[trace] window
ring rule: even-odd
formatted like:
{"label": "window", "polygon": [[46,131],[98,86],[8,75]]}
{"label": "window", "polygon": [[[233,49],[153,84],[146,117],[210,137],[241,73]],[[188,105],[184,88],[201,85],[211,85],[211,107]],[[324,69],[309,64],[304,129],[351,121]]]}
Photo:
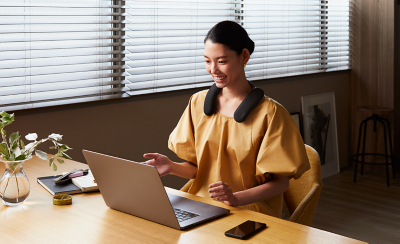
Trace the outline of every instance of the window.
{"label": "window", "polygon": [[14,110],[81,102],[125,96],[124,87],[118,87],[123,83],[122,72],[118,72],[123,66],[117,63],[123,59],[122,51],[118,50],[120,36],[116,35],[120,29],[115,27],[120,21],[115,19],[114,7],[120,7],[112,5],[112,1],[100,0],[66,0],[14,0],[0,2],[0,110]]}
{"label": "window", "polygon": [[242,23],[255,43],[255,50],[246,68],[246,75],[251,80],[330,71],[336,70],[349,69],[349,1],[338,0],[332,1],[308,0],[281,0],[277,1],[265,0],[244,0]]}
{"label": "window", "polygon": [[276,77],[349,69],[349,32],[350,0],[153,0],[68,0],[14,0],[0,2],[0,110],[14,110],[123,97],[141,94],[200,87],[209,87],[213,82],[211,77],[205,70],[203,52],[204,47],[203,40],[208,30],[219,21],[230,20],[240,23],[248,32],[256,47],[246,68],[246,74],[249,80],[257,80]]}
{"label": "window", "polygon": [[206,86],[213,84],[212,79],[205,69],[204,65],[203,50],[204,46],[203,41],[208,30],[219,21],[228,20],[235,21],[243,25],[255,43],[256,48],[246,68],[246,74],[249,80],[256,80],[268,78],[322,72],[345,69],[349,69],[349,0],[328,1],[314,0],[169,0],[158,0],[142,1],[126,0],[127,38],[124,43],[127,51],[127,82],[128,94],[132,95]]}
{"label": "window", "polygon": [[131,0],[125,2],[126,16],[125,46],[127,62],[126,76],[128,93],[132,95],[207,86],[212,85],[212,79],[205,69],[204,60],[204,38],[209,29],[213,27],[216,23],[225,20],[240,21],[241,2],[237,0],[153,0],[135,1]]}

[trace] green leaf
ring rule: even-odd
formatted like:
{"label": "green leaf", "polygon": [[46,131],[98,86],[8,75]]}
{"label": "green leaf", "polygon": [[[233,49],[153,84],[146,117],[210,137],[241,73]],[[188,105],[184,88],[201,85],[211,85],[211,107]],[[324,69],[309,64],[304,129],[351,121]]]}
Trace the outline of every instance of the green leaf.
{"label": "green leaf", "polygon": [[17,147],[18,149],[18,144],[16,143],[12,144],[10,144],[11,146],[11,150],[13,150],[14,151]]}
{"label": "green leaf", "polygon": [[24,151],[25,149],[25,145],[22,139],[20,141],[21,147]]}
{"label": "green leaf", "polygon": [[70,148],[66,145],[65,144],[61,144],[60,146],[59,144],[59,150],[62,152],[69,151],[67,150],[72,149]]}
{"label": "green leaf", "polygon": [[11,123],[12,121],[13,120],[9,117],[3,117],[0,119],[4,122],[3,123],[7,124],[6,125]]}
{"label": "green leaf", "polygon": [[12,133],[9,137],[9,141],[10,145],[12,145],[18,140],[19,136],[19,132],[16,132]]}
{"label": "green leaf", "polygon": [[9,153],[6,145],[1,143],[0,146],[0,153],[6,155],[8,157],[9,157]]}
{"label": "green leaf", "polygon": [[48,156],[47,153],[44,152],[39,150],[35,150],[35,155],[37,155],[40,159],[48,161],[46,160],[48,160]]}
{"label": "green leaf", "polygon": [[57,161],[61,164],[65,163],[64,162],[64,160],[62,159],[57,159]]}
{"label": "green leaf", "polygon": [[9,117],[10,116],[6,111],[2,111],[0,114],[2,117]]}
{"label": "green leaf", "polygon": [[57,167],[55,163],[54,162],[51,164],[53,171],[57,171]]}
{"label": "green leaf", "polygon": [[16,161],[22,160],[26,159],[26,155],[20,154],[22,155],[19,155],[16,159]]}
{"label": "green leaf", "polygon": [[6,129],[5,131],[2,127],[1,132],[2,134],[6,135]]}
{"label": "green leaf", "polygon": [[12,152],[11,155],[10,155],[8,160],[11,161],[15,161],[15,156]]}
{"label": "green leaf", "polygon": [[14,114],[11,114],[9,117],[11,121],[10,122],[10,123],[14,121],[15,117]]}
{"label": "green leaf", "polygon": [[63,154],[62,153],[59,153],[55,154],[55,156],[63,157]]}
{"label": "green leaf", "polygon": [[55,149],[55,147],[49,147],[49,149]]}
{"label": "green leaf", "polygon": [[2,115],[2,118],[10,119],[11,115],[5,112],[5,113],[0,114]]}
{"label": "green leaf", "polygon": [[62,157],[68,159],[72,159],[72,158],[63,152],[62,153]]}
{"label": "green leaf", "polygon": [[54,157],[51,157],[49,160],[49,165],[50,167],[53,162],[54,160]]}
{"label": "green leaf", "polygon": [[66,149],[66,146],[62,144],[60,145],[59,143],[58,147],[60,152],[64,152],[65,151],[69,149]]}
{"label": "green leaf", "polygon": [[20,154],[21,156],[21,151],[19,147],[18,148],[17,143],[15,143],[12,149],[12,151],[11,151],[15,158],[17,158]]}

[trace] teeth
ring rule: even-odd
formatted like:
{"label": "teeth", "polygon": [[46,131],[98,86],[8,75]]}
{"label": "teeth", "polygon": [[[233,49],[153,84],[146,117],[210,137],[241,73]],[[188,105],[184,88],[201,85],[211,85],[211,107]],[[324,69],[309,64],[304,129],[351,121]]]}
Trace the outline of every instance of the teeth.
{"label": "teeth", "polygon": [[222,80],[226,78],[226,76],[215,76],[213,77],[217,80]]}

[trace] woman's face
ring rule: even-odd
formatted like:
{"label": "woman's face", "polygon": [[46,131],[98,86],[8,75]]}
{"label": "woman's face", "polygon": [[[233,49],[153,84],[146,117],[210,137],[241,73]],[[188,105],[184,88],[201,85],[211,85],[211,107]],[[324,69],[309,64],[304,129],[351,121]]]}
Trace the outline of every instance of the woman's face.
{"label": "woman's face", "polygon": [[234,84],[239,81],[241,77],[244,77],[244,63],[242,55],[237,55],[237,53],[229,48],[223,44],[214,43],[208,39],[205,43],[205,49],[204,54],[206,69],[212,76],[218,88],[223,88]]}

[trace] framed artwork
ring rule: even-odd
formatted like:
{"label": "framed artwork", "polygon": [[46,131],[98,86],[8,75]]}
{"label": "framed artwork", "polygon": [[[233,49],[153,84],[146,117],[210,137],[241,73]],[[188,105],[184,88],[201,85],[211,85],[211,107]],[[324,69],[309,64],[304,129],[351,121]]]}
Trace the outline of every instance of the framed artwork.
{"label": "framed artwork", "polygon": [[302,122],[300,112],[296,112],[294,113],[290,113],[298,128],[302,137],[303,137],[303,141],[304,139],[303,133]]}
{"label": "framed artwork", "polygon": [[335,96],[334,92],[326,93],[301,97],[304,131],[304,139],[305,143],[314,148],[318,152],[321,162],[321,167],[322,179],[340,172],[339,160],[336,115],[335,100]]}

